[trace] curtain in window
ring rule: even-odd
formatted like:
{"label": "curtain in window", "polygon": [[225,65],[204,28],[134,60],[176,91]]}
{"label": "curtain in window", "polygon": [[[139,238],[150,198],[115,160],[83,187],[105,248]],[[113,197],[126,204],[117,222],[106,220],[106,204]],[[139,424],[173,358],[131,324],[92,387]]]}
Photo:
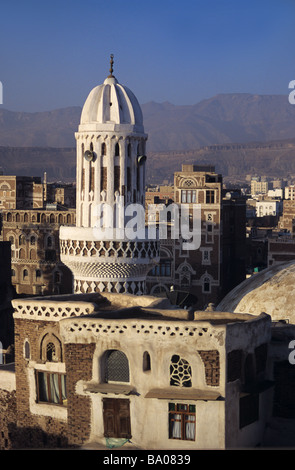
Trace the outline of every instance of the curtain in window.
{"label": "curtain in window", "polygon": [[46,375],[42,372],[40,373],[38,373],[38,377],[39,393],[39,397],[40,401],[48,402],[49,401],[49,397],[48,393]]}
{"label": "curtain in window", "polygon": [[54,403],[60,403],[60,397],[58,379],[58,375],[56,374],[50,374],[49,379],[50,377],[50,385],[51,401]]}
{"label": "curtain in window", "polygon": [[186,435],[186,439],[191,440],[195,440],[195,417],[191,415],[187,415],[186,418],[186,424],[185,429]]}
{"label": "curtain in window", "polygon": [[67,376],[63,375],[61,377],[61,386],[62,400],[65,405],[66,399],[67,401],[66,384],[66,377]]}
{"label": "curtain in window", "polygon": [[172,420],[172,438],[179,439],[181,439],[181,415],[179,414],[174,414],[171,416]]}

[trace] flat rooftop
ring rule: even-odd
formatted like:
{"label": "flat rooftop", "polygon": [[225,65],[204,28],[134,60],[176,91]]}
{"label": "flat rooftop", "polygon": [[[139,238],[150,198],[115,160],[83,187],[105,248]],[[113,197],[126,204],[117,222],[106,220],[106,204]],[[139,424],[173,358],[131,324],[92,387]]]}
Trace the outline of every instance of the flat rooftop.
{"label": "flat rooftop", "polygon": [[258,316],[246,314],[216,311],[212,310],[208,311],[195,311],[179,308],[178,306],[172,305],[168,299],[145,295],[140,296],[129,294],[103,293],[92,293],[88,294],[79,294],[57,295],[40,297],[22,298],[15,299],[11,302],[14,308],[14,318],[23,318],[35,320],[45,320],[58,321],[64,318],[75,317],[82,317],[120,320],[121,319],[156,319],[210,322],[211,324],[218,325],[249,321],[254,320]]}

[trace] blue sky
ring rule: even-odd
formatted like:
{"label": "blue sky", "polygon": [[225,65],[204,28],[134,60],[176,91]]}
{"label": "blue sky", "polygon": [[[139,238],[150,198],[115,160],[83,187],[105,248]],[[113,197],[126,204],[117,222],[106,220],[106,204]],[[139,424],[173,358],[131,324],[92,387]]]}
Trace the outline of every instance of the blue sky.
{"label": "blue sky", "polygon": [[0,80],[3,86],[3,103],[0,108],[30,112],[50,110],[70,106],[82,106],[91,89],[102,82],[108,74],[110,53],[114,54],[114,73],[119,82],[129,87],[136,95],[140,103],[169,101],[174,104],[192,104],[221,93],[288,94],[288,83],[295,78],[295,0],[145,0],[58,0],[0,0]]}

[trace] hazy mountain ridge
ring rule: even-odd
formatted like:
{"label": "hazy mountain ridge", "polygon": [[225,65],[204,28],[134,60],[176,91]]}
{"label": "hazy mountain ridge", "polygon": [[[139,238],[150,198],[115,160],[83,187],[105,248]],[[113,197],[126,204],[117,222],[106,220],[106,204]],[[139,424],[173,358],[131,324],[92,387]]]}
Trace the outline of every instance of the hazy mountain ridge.
{"label": "hazy mountain ridge", "polygon": [[[215,164],[217,170],[225,176],[253,173],[280,176],[295,175],[295,106],[290,104],[287,96],[274,95],[225,94],[213,97],[194,105],[178,106],[168,103],[147,103],[142,106],[145,130],[148,134],[147,156],[147,181],[160,183],[165,179],[171,178],[174,171],[181,169],[181,164],[194,162]],[[45,170],[51,180],[74,180],[76,171],[75,140],[74,134],[78,128],[81,111],[80,107],[70,107],[47,112],[32,113],[13,112],[0,108],[0,165],[6,174],[28,175],[41,176]]]}
{"label": "hazy mountain ridge", "polygon": [[[199,149],[183,151],[153,152],[148,153],[146,172],[146,183],[162,183],[165,179],[173,183],[173,173],[180,170],[183,163],[209,164],[215,165],[216,171],[226,176],[241,178],[248,174],[255,174],[276,177],[287,177],[295,175],[295,138],[281,141],[242,143],[231,143],[205,146]],[[3,169],[5,174],[10,174],[34,176],[42,176],[45,170],[49,181],[74,181],[76,176],[76,148],[22,147],[0,147],[0,165]]]}
{"label": "hazy mountain ridge", "polygon": [[194,163],[203,165],[208,164],[214,165],[216,170],[224,176],[234,177],[235,179],[244,178],[247,174],[256,175],[263,175],[275,178],[287,178],[295,175],[295,138],[280,141],[241,143],[231,143],[208,146],[193,150],[181,152],[158,152],[150,153],[147,164],[147,180],[156,183],[160,183],[166,179],[173,183],[173,173],[180,170],[182,164]]}
{"label": "hazy mountain ridge", "polygon": [[[182,151],[203,146],[231,142],[243,142],[264,141],[293,138],[295,134],[295,106],[290,105],[287,96],[278,95],[225,94],[221,94],[193,105],[180,106],[169,103],[159,103],[151,102],[141,105],[143,113],[145,130],[148,134],[148,151],[168,151],[173,150]],[[76,106],[45,112],[34,113],[14,112],[0,108],[0,145],[4,146],[23,147],[47,146],[52,147],[70,147],[75,146],[74,134],[77,130],[81,113],[81,108]]]}

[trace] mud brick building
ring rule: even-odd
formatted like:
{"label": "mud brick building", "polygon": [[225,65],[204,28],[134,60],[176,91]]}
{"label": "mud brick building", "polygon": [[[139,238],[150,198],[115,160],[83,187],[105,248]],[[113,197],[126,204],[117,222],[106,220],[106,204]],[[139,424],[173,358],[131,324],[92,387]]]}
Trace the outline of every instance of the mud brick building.
{"label": "mud brick building", "polygon": [[24,294],[29,295],[59,293],[68,293],[72,291],[72,275],[69,269],[60,262],[60,254],[59,229],[61,225],[74,225],[75,221],[75,209],[59,210],[34,209],[32,210],[4,210],[1,215],[2,217],[2,228],[0,239],[11,244],[11,281],[15,289],[17,294]]}
{"label": "mud brick building", "polygon": [[44,187],[40,177],[14,176],[5,175],[0,175],[0,209],[4,210],[19,209],[25,209],[42,208],[44,199]]}
{"label": "mud brick building", "polygon": [[174,194],[173,201],[180,207],[186,207],[191,211],[194,204],[200,205],[201,232],[199,249],[183,249],[183,241],[181,237],[174,239],[168,236],[166,240],[161,240],[160,263],[149,272],[147,280],[148,292],[152,295],[165,295],[179,303],[185,302],[199,309],[205,308],[211,303],[217,304],[227,292],[246,278],[246,236],[245,232],[246,220],[246,212],[245,199],[238,195],[224,194],[222,180],[222,175],[216,173],[214,167],[209,165],[195,165],[184,164],[180,172],[174,173]]}
{"label": "mud brick building", "polygon": [[6,349],[14,343],[13,325],[12,314],[13,310],[11,304],[11,300],[14,295],[14,290],[11,281],[11,257],[10,242],[0,242],[0,363],[5,361]]}
{"label": "mud brick building", "polygon": [[[42,447],[78,447],[91,443],[97,443],[106,447],[112,443],[143,449],[174,449],[227,448],[246,445],[258,445],[261,441],[265,424],[271,412],[272,390],[269,380],[269,365],[270,317],[263,314],[257,317],[216,312],[190,312],[172,307],[168,302],[154,297],[107,293],[70,295],[13,300],[15,329],[15,407],[16,413],[11,436],[11,446]],[[13,400],[13,389],[6,392],[7,399]]]}

